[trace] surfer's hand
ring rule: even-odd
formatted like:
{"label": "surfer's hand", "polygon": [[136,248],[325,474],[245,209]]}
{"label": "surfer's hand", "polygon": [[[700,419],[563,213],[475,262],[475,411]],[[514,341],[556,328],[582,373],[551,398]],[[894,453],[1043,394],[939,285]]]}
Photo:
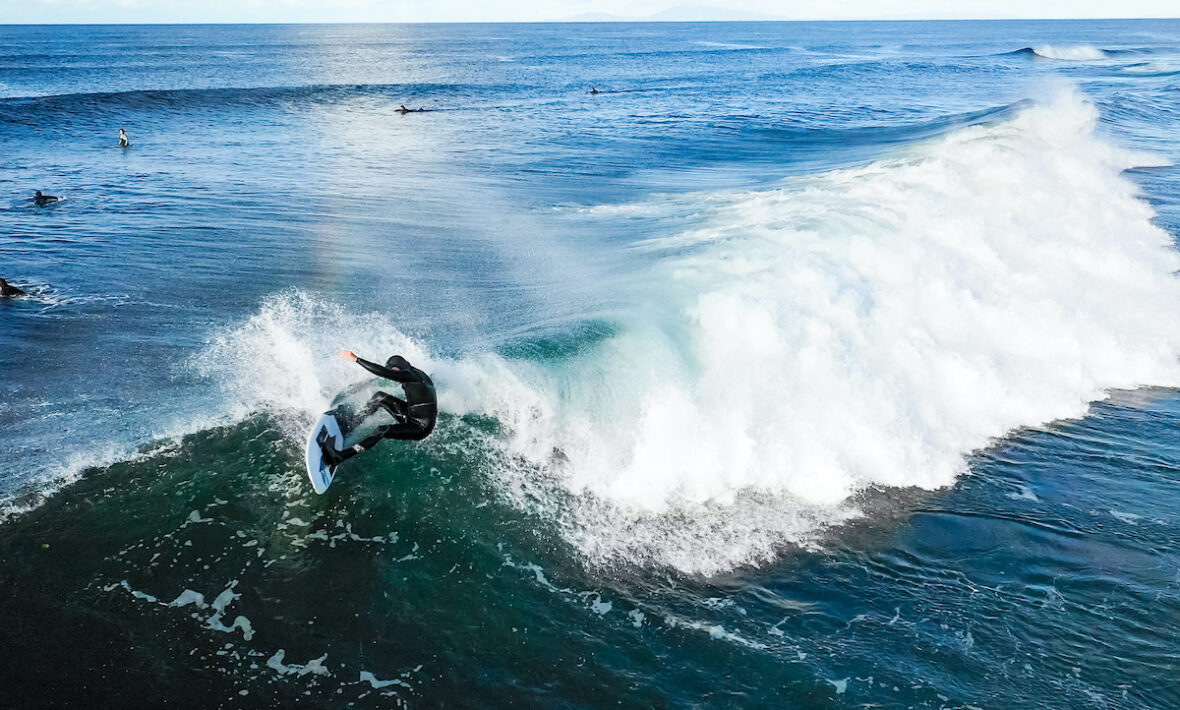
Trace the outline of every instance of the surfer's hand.
{"label": "surfer's hand", "polygon": [[349,350],[344,350],[339,353],[340,358],[353,361],[355,362],[358,358],[356,354]]}

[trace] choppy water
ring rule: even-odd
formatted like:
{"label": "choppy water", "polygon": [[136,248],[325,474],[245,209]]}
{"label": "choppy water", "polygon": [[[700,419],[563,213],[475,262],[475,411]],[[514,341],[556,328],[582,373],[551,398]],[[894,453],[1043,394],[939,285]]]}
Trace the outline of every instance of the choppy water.
{"label": "choppy water", "polygon": [[[106,705],[381,707],[1172,707],[1180,704],[1180,450],[1175,441],[1180,412],[1180,170],[1180,22],[1095,22],[0,28],[0,274],[31,294],[0,305],[0,576],[6,697],[23,707]],[[303,431],[334,396],[365,373],[333,357],[343,347],[376,361],[400,351],[435,376],[443,413],[436,435],[421,443],[390,442],[346,465],[325,497],[312,494],[302,464]],[[67,198],[45,209],[27,202],[35,189]]]}

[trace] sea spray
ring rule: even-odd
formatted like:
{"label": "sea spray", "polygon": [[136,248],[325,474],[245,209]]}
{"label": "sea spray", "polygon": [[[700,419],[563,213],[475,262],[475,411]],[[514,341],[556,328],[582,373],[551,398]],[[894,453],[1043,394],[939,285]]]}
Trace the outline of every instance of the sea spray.
{"label": "sea spray", "polygon": [[[1160,160],[1119,150],[1094,136],[1095,108],[1067,92],[1004,123],[967,128],[864,167],[790,180],[777,190],[668,198],[685,212],[706,209],[698,228],[641,245],[661,258],[635,302],[660,303],[661,322],[628,321],[619,336],[555,374],[553,420],[536,423],[520,453],[526,455],[546,425],[566,460],[556,479],[570,507],[561,521],[567,536],[593,559],[667,563],[685,571],[709,573],[770,557],[780,544],[804,542],[825,524],[856,514],[850,497],[873,485],[932,488],[952,484],[970,454],[1015,428],[1081,415],[1109,389],[1180,382],[1178,313],[1180,258],[1122,170]],[[501,472],[506,478],[534,475],[528,466]]]}
{"label": "sea spray", "polygon": [[382,362],[391,354],[402,354],[415,363],[429,364],[421,347],[379,314],[353,314],[342,307],[295,289],[269,298],[255,315],[217,335],[192,363],[194,371],[214,381],[224,394],[224,409],[239,417],[263,410],[272,415],[292,440],[301,440],[307,428],[342,389],[369,376],[362,369],[337,357],[340,350],[353,349],[361,357]]}

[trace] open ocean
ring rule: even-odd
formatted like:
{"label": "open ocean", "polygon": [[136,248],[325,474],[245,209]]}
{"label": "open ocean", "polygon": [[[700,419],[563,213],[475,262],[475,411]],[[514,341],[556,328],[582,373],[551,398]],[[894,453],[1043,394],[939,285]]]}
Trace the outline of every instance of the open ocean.
{"label": "open ocean", "polygon": [[[270,26],[0,26],[0,274],[31,295],[0,303],[0,702],[5,708],[500,708],[1180,708],[1180,44],[1180,21],[1158,21]],[[335,354],[346,347],[373,361],[400,352],[435,377],[442,416],[425,442],[388,442],[343,465],[327,495],[313,494],[302,462],[305,431],[338,392],[369,378]],[[35,189],[66,198],[43,209],[28,202]]]}

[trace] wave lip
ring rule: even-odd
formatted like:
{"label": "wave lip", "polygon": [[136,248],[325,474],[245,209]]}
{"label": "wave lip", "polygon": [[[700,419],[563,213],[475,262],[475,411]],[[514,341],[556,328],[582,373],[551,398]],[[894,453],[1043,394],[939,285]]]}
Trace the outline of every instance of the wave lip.
{"label": "wave lip", "polygon": [[1034,47],[1028,47],[1017,50],[1008,54],[1030,56],[1053,60],[1066,61],[1092,61],[1106,59],[1108,54],[1103,50],[1089,45],[1073,45],[1069,46],[1055,45],[1039,45]]}

